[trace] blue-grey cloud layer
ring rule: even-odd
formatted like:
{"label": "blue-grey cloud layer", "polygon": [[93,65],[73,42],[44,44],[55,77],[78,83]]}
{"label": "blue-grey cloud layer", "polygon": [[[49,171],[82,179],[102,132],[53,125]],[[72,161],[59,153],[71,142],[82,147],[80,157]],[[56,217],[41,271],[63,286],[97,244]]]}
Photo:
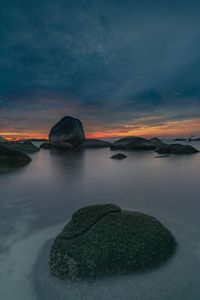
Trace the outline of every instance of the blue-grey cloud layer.
{"label": "blue-grey cloud layer", "polygon": [[146,116],[162,116],[163,121],[170,120],[181,120],[200,117],[200,20],[199,16],[200,6],[200,1],[168,1],[156,0],[152,1],[116,0],[41,0],[19,1],[1,1],[0,18],[0,107],[9,114],[4,117],[17,122],[14,114],[24,110],[33,111],[35,118],[38,122],[37,110],[48,111],[50,103],[46,101],[50,96],[60,100],[53,102],[53,109],[58,110],[61,103],[63,107],[75,106],[80,118],[95,120],[107,126],[114,126]]}

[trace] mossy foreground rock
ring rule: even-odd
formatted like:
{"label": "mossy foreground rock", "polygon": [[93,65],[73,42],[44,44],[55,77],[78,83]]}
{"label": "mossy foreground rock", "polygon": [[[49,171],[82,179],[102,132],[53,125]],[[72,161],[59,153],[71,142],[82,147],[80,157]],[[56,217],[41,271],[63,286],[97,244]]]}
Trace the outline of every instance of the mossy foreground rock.
{"label": "mossy foreground rock", "polygon": [[155,218],[141,213],[128,211],[122,211],[117,205],[108,204],[106,205],[98,205],[86,207],[79,210],[73,215],[71,220],[56,239],[51,250],[50,261],[51,272],[61,278],[69,278],[73,279],[80,278],[95,278],[104,276],[125,274],[136,271],[145,271],[158,266],[165,261],[174,253],[176,246],[176,241],[169,231],[159,222]]}

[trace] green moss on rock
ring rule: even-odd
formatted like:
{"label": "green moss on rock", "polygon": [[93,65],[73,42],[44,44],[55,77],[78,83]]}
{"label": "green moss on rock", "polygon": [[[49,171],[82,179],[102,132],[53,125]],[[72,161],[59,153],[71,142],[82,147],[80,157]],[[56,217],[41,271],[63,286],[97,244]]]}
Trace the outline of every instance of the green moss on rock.
{"label": "green moss on rock", "polygon": [[136,271],[145,271],[158,266],[165,261],[174,253],[176,246],[176,241],[169,231],[158,221],[153,217],[137,212],[121,211],[120,208],[114,205],[99,205],[84,208],[75,213],[70,222],[56,239],[51,250],[50,263],[51,272],[61,278],[69,278],[73,279],[80,278],[93,278],[105,276],[124,274]]}
{"label": "green moss on rock", "polygon": [[59,238],[66,239],[70,239],[84,233],[86,231],[90,228],[101,218],[113,212],[119,212],[122,210],[117,206],[112,204],[108,204],[106,205],[96,205],[82,208],[73,214],[72,219],[66,226],[60,235]]}

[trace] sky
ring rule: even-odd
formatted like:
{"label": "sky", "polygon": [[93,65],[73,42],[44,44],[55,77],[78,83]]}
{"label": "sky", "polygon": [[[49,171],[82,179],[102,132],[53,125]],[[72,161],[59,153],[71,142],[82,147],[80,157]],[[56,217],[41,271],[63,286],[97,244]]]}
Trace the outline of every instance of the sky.
{"label": "sky", "polygon": [[0,135],[9,138],[47,137],[50,129],[59,119],[66,115],[78,118],[82,121],[87,137],[110,138],[130,135],[139,136],[177,136],[200,135],[200,1],[194,0],[151,0],[28,0],[0,0]]}

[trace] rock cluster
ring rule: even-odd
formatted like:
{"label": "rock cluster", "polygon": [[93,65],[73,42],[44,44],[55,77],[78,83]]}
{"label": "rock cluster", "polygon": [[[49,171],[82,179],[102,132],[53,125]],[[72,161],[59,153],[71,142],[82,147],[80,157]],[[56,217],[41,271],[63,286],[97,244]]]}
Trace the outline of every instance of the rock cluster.
{"label": "rock cluster", "polygon": [[[70,116],[66,116],[53,126],[50,132],[49,137],[49,143],[45,143],[40,146],[40,148],[45,149],[49,149],[54,148],[60,150],[73,150],[78,148],[82,149],[89,148],[103,148],[110,147],[111,150],[121,150],[144,151],[148,151],[152,150],[157,152],[161,154],[191,154],[199,152],[198,150],[191,146],[185,145],[185,146],[178,144],[169,145],[164,142],[156,137],[147,139],[140,137],[127,137],[120,139],[113,143],[108,142],[96,139],[86,139],[83,127],[81,121]],[[121,159],[117,157],[119,156],[114,157],[111,158]]]}
{"label": "rock cluster", "polygon": [[173,144],[169,144],[165,143],[159,139],[157,138],[152,138],[148,140],[140,137],[127,137],[119,140],[115,142],[111,145],[111,150],[116,150],[120,149],[123,150],[142,151],[149,150],[153,150],[160,154],[194,154],[199,152],[197,149],[189,145]]}

